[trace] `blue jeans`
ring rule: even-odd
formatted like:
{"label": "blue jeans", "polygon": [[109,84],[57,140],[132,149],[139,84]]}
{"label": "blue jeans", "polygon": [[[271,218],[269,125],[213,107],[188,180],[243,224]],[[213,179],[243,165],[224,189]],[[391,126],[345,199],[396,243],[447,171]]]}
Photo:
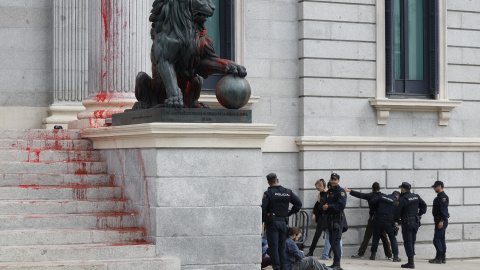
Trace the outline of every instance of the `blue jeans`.
{"label": "blue jeans", "polygon": [[[322,255],[322,259],[328,260],[329,258],[329,252],[331,247],[329,239],[329,234],[328,230],[325,230],[325,242],[324,249]],[[340,239],[341,256],[343,257],[343,251],[342,244],[342,240]]]}

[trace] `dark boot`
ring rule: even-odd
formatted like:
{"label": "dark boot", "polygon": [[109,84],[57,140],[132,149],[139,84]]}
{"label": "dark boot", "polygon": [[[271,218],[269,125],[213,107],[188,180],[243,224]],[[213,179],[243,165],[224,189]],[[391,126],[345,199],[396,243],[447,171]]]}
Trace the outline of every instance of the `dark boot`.
{"label": "dark boot", "polygon": [[408,263],[406,264],[401,265],[401,268],[407,268],[414,269],[415,267],[414,262],[414,258],[412,257],[410,258],[408,258]]}
{"label": "dark boot", "polygon": [[343,270],[340,265],[340,261],[338,260],[334,260],[334,263],[329,267],[333,269],[331,270]]}
{"label": "dark boot", "polygon": [[441,254],[439,254],[437,253],[435,258],[428,261],[429,263],[434,264],[442,264]]}
{"label": "dark boot", "polygon": [[309,257],[313,256],[313,252],[314,251],[310,250],[309,251],[305,256],[305,257]]}
{"label": "dark boot", "polygon": [[394,255],[393,262],[401,262],[401,258],[398,257],[398,255]]}
{"label": "dark boot", "polygon": [[442,264],[446,264],[446,254],[444,254],[446,253],[442,254],[441,259]]}
{"label": "dark boot", "polygon": [[376,254],[376,252],[372,252],[372,253],[369,259],[371,260],[375,260]]}

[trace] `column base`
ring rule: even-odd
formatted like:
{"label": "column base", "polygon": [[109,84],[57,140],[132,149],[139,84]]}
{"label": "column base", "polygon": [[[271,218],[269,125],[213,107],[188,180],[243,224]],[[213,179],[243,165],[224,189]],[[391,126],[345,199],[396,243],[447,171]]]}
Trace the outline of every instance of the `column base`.
{"label": "column base", "polygon": [[69,122],[73,121],[77,119],[77,114],[85,110],[85,107],[80,104],[70,105],[58,105],[54,104],[48,108],[49,116],[43,120],[42,129],[53,129],[55,125],[59,125],[66,129],[68,128]]}

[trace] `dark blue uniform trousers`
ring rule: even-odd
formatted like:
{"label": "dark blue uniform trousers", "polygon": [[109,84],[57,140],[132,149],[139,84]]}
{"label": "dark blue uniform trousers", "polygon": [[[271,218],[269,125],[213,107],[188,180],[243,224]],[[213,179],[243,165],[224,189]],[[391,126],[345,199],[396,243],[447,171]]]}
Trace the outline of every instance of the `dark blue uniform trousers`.
{"label": "dark blue uniform trousers", "polygon": [[444,220],[443,227],[442,229],[438,229],[438,222],[435,222],[435,226],[433,243],[435,247],[438,254],[445,254],[446,252],[446,241],[445,239],[446,229],[448,225],[448,220]]}
{"label": "dark blue uniform trousers", "polygon": [[398,256],[398,244],[396,238],[394,234],[394,226],[392,222],[384,221],[376,220],[378,221],[375,221],[371,251],[372,253],[376,253],[378,248],[379,242],[380,239],[383,231],[385,231],[388,236],[390,240],[393,255]]}
{"label": "dark blue uniform trousers", "polygon": [[286,260],[285,245],[287,230],[287,225],[285,221],[275,221],[271,224],[266,224],[267,237],[268,249],[268,253],[272,260],[272,266],[275,270],[279,269],[283,269],[287,270]]}
{"label": "dark blue uniform trousers", "polygon": [[329,240],[331,247],[332,251],[334,254],[334,260],[336,261],[340,261],[341,259],[341,254],[342,252],[340,242],[342,236],[343,228],[343,221],[342,221],[338,224],[340,225],[338,230],[333,229],[333,223],[332,219],[327,221],[329,225],[328,227],[329,231]]}
{"label": "dark blue uniform trousers", "polygon": [[402,224],[402,233],[404,244],[405,250],[408,258],[413,258],[415,254],[415,247],[416,237],[419,226],[418,222],[415,220],[409,220],[409,222],[407,225],[406,223]]}

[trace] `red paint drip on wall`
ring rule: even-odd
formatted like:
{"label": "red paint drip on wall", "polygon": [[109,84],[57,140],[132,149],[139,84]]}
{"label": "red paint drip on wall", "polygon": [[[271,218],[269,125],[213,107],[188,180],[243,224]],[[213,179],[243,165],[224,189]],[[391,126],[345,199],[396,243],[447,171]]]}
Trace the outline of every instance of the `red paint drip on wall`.
{"label": "red paint drip on wall", "polygon": [[110,23],[112,19],[111,8],[111,0],[101,0],[101,11],[104,23],[105,41],[106,43],[109,37],[109,33]]}

